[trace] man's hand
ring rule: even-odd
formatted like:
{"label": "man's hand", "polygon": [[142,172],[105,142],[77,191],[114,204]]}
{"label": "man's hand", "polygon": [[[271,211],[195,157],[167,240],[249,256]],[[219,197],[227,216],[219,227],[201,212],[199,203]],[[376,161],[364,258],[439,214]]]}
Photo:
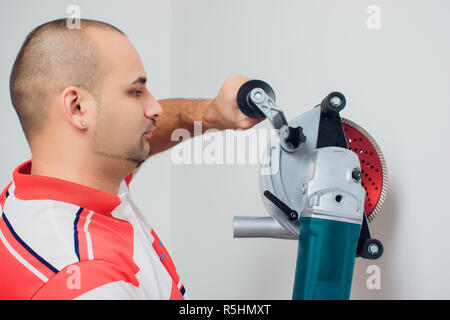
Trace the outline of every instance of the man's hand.
{"label": "man's hand", "polygon": [[205,108],[203,121],[207,124],[207,127],[212,127],[220,130],[231,129],[241,129],[246,130],[267,118],[264,117],[255,119],[256,118],[251,118],[242,113],[237,104],[236,98],[238,90],[243,84],[252,79],[238,74],[235,74],[228,78],[223,85],[215,99],[213,99],[212,103]]}

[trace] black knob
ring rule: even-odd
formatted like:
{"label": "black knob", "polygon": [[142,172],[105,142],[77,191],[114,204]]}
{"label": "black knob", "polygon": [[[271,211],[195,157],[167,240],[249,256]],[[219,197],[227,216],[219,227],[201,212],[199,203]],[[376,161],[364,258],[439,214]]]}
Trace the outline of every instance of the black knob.
{"label": "black knob", "polygon": [[361,178],[361,173],[360,169],[356,168],[354,170],[353,168],[352,174],[352,178],[357,182],[359,182]]}
{"label": "black knob", "polygon": [[287,129],[288,129],[288,134],[286,138],[285,137],[285,142],[291,144],[293,148],[297,149],[300,145],[306,141],[306,137],[303,132],[303,128],[300,126],[294,128],[289,126]]}
{"label": "black knob", "polygon": [[237,96],[237,103],[239,108],[243,113],[249,117],[254,118],[260,118],[265,116],[254,103],[250,100],[250,93],[253,89],[258,88],[262,89],[275,103],[275,99],[276,100],[274,92],[270,85],[263,81],[259,80],[249,80],[242,85],[238,91]]}
{"label": "black knob", "polygon": [[360,255],[363,258],[373,260],[377,259],[381,257],[384,251],[383,245],[382,244],[379,240],[371,238],[372,239],[367,239],[364,243]]}
{"label": "black knob", "polygon": [[345,96],[341,93],[336,91],[331,93],[321,102],[321,111],[326,114],[334,114],[339,112],[345,108],[346,102]]}

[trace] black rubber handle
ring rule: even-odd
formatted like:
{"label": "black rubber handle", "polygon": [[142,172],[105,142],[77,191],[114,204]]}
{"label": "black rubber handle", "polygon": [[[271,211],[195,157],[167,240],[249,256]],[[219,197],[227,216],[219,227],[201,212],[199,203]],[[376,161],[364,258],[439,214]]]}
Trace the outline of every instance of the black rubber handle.
{"label": "black rubber handle", "polygon": [[336,92],[331,92],[326,98],[322,100],[321,104],[321,111],[326,114],[332,114],[337,113],[343,110],[346,104],[346,100],[344,95],[342,93],[335,91]]}
{"label": "black rubber handle", "polygon": [[262,89],[274,102],[276,100],[274,92],[270,85],[263,81],[254,79],[255,80],[250,80],[246,82],[242,85],[238,91],[237,96],[237,103],[240,109],[243,113],[249,117],[254,118],[261,118],[265,116],[253,102],[249,99],[250,93],[253,89],[258,88]]}

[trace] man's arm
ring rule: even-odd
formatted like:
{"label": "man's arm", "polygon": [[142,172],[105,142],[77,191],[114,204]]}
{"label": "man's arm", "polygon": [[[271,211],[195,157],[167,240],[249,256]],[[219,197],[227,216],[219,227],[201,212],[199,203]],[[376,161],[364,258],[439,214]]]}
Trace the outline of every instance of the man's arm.
{"label": "man's arm", "polygon": [[202,133],[206,130],[214,127],[212,120],[207,118],[207,110],[215,99],[166,99],[159,101],[163,109],[163,113],[156,120],[157,127],[149,141],[150,145],[150,157],[156,154],[171,148],[181,141],[171,141],[171,137],[174,130],[181,128],[187,129],[192,137],[194,134],[194,121],[202,121]]}
{"label": "man's arm", "polygon": [[[242,84],[250,80],[250,78],[235,74],[227,79],[220,90],[216,98],[212,99],[167,99],[159,101],[163,109],[163,113],[156,120],[157,127],[149,141],[150,145],[150,153],[149,157],[173,147],[182,141],[171,141],[172,132],[177,129],[181,128],[186,129],[190,132],[190,136],[194,137],[194,121],[202,121],[202,133],[209,129],[215,128],[219,130],[232,129],[248,129],[265,119],[265,117],[257,119],[247,117],[240,110],[237,104],[236,97],[238,91]],[[134,177],[139,168],[135,168],[132,177]]]}
{"label": "man's arm", "polygon": [[[163,100],[158,100],[163,109],[163,113],[156,121],[157,127],[149,141],[150,147],[150,152],[147,158],[171,148],[182,141],[171,141],[172,132],[178,128],[183,128],[188,130],[193,137],[194,133],[194,121],[202,121],[202,133],[209,128],[213,128],[213,124],[207,120],[206,108],[207,109],[215,99],[167,99]],[[130,182],[134,177],[141,166],[133,170]]]}

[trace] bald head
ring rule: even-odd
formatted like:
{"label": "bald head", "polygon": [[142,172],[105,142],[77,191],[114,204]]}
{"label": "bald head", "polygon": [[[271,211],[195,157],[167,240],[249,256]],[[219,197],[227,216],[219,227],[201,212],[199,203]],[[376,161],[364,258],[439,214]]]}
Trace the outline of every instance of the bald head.
{"label": "bald head", "polygon": [[95,20],[81,19],[81,29],[68,29],[65,18],[43,24],[32,30],[25,40],[16,58],[10,77],[10,91],[12,103],[18,115],[23,130],[28,141],[42,130],[46,123],[49,113],[49,98],[52,94],[56,94],[66,87],[71,85],[83,88],[90,92],[98,100],[100,96],[104,67],[101,60],[101,56],[87,30],[93,28],[103,28],[123,34],[120,30],[109,24]]}

